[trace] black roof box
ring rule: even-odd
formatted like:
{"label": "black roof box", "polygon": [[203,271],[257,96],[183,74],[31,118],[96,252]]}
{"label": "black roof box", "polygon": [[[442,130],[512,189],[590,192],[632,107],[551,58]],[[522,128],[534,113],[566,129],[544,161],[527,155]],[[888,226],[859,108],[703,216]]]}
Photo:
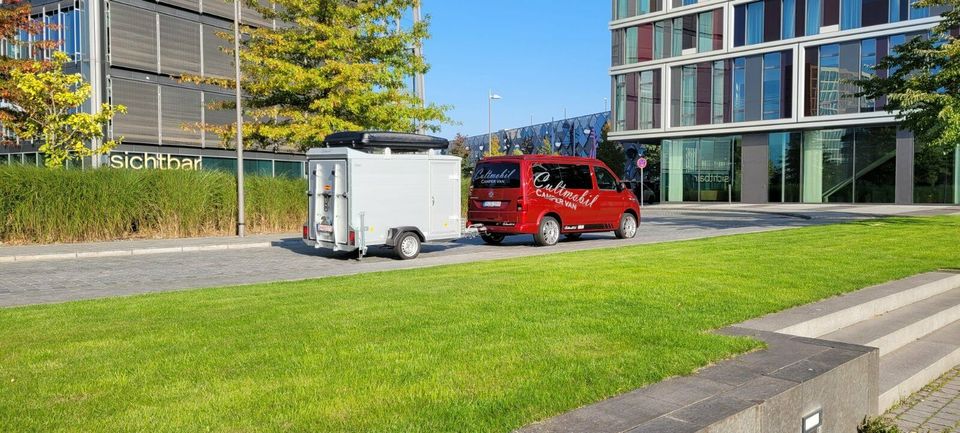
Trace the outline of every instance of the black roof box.
{"label": "black roof box", "polygon": [[350,131],[348,132],[340,132],[328,135],[324,141],[325,145],[329,147],[350,147],[358,150],[371,149],[380,149],[389,148],[393,151],[423,151],[437,149],[447,149],[450,141],[442,138],[417,134],[397,132],[371,131]]}

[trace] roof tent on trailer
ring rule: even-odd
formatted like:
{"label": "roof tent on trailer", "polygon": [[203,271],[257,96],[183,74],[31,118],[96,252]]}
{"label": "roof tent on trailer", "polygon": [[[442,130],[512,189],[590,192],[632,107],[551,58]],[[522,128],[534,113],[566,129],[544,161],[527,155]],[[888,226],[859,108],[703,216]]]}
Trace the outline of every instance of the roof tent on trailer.
{"label": "roof tent on trailer", "polygon": [[348,147],[353,149],[367,152],[379,150],[389,149],[393,152],[424,152],[432,150],[444,150],[448,148],[450,141],[442,138],[410,133],[375,131],[352,131],[335,133],[326,137],[323,144],[329,147]]}

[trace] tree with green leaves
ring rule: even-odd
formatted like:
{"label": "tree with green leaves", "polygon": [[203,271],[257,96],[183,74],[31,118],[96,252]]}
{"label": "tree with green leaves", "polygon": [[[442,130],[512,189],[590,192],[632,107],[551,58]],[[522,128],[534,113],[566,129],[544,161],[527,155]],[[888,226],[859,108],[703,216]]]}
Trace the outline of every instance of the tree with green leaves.
{"label": "tree with green leaves", "polygon": [[87,146],[91,141],[103,138],[105,125],[117,114],[126,113],[125,107],[103,104],[95,114],[83,112],[82,107],[90,97],[91,85],[85,82],[81,74],[67,74],[62,67],[70,58],[64,53],[58,51],[53,53],[50,70],[33,71],[44,69],[38,65],[12,70],[10,75],[18,95],[14,109],[15,114],[12,120],[3,124],[22,140],[41,142],[39,151],[45,154],[47,167],[62,167],[67,160],[106,154],[118,144],[120,140],[109,140],[94,148]]}
{"label": "tree with green leaves", "polygon": [[[28,72],[39,72],[51,70],[52,66],[50,62],[32,60],[44,51],[55,49],[57,45],[57,41],[37,40],[49,27],[42,22],[31,18],[31,6],[18,0],[13,0],[0,5],[0,40],[4,40],[7,45],[7,50],[0,52],[0,100],[5,101],[0,106],[0,124],[7,126],[19,120],[22,114],[17,108],[22,96],[12,76],[13,71]],[[36,40],[30,45],[20,41],[21,34],[27,34]],[[15,141],[15,137],[4,135],[2,144],[10,145]]]}
{"label": "tree with green leaves", "polygon": [[960,61],[960,40],[956,35],[956,30],[960,25],[960,0],[919,0],[914,7],[936,7],[947,6],[950,10],[942,14],[943,20],[933,29],[930,37],[917,37],[896,47],[893,54],[880,60],[874,68],[878,71],[887,71],[885,75],[879,74],[854,82],[863,89],[857,96],[873,99],[887,96],[886,111],[896,114],[902,128],[910,130],[920,144],[953,150],[960,142]]}
{"label": "tree with green leaves", "polygon": [[[255,2],[246,2],[264,16],[291,25],[279,25],[277,29],[244,27],[240,50],[241,86],[245,97],[243,111],[247,119],[244,124],[245,143],[262,148],[282,146],[304,149],[320,146],[328,134],[344,130],[439,131],[440,124],[451,122],[446,113],[448,107],[424,103],[408,89],[407,82],[415,74],[428,72],[428,64],[410,49],[428,36],[429,18],[407,29],[397,25],[399,19],[421,0],[275,0],[276,8],[266,8]],[[200,77],[182,77],[186,81],[235,88],[234,80]],[[232,125],[200,125],[221,134],[230,146]],[[227,100],[211,108],[234,109],[236,103]],[[232,33],[219,35],[233,46]]]}
{"label": "tree with green leaves", "polygon": [[623,177],[626,161],[626,156],[623,147],[617,142],[609,140],[608,135],[611,128],[608,122],[602,128],[597,151],[597,158],[604,162],[619,177]]}

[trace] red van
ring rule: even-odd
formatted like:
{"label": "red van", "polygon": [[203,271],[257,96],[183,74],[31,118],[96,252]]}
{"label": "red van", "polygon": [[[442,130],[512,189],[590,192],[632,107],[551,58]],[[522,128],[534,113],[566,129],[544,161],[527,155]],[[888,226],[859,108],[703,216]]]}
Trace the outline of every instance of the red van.
{"label": "red van", "polygon": [[482,237],[488,244],[499,244],[508,235],[533,234],[537,246],[555,246],[562,234],[571,239],[579,238],[583,233],[613,231],[618,238],[631,238],[636,235],[640,218],[640,210],[637,199],[621,182],[604,163],[596,159],[539,155],[524,155],[486,158],[478,162],[473,175],[468,207],[469,224],[483,224],[489,232]]}

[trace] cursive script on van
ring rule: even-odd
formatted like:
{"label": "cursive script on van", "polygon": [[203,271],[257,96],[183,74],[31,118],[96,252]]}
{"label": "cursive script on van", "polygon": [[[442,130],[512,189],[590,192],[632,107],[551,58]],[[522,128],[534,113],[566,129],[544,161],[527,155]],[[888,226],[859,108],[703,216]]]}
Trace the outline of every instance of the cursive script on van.
{"label": "cursive script on van", "polygon": [[480,185],[489,185],[506,184],[516,178],[517,169],[513,168],[509,169],[503,169],[501,172],[497,173],[490,169],[485,169],[481,168],[475,175],[475,181],[479,181]]}
{"label": "cursive script on van", "polygon": [[579,206],[592,207],[598,201],[599,196],[593,194],[588,190],[584,190],[578,194],[566,188],[565,184],[561,179],[556,185],[550,186],[550,172],[539,172],[534,175],[534,186],[538,197],[544,198],[553,201],[558,204],[565,206],[573,210],[577,210]]}

